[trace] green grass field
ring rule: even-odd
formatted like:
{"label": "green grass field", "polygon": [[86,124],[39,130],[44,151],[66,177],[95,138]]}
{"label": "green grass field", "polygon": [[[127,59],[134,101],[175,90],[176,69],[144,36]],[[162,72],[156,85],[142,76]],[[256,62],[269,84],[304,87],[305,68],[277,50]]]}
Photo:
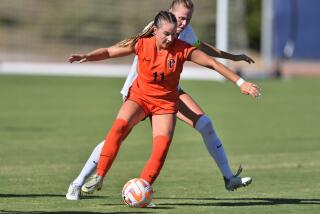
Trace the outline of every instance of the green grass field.
{"label": "green grass field", "polygon": [[65,194],[69,184],[79,172],[86,159],[98,142],[104,138],[116,115],[121,102],[119,93],[124,79],[98,78],[7,76],[1,75],[0,80],[0,185],[0,213],[233,213],[320,213],[320,88],[319,79],[267,80],[258,82],[262,88],[263,98],[257,101],[239,93],[238,88],[229,83],[221,83],[206,81],[183,81],[182,85],[201,105],[206,112],[214,121],[216,129],[222,139],[231,165],[235,171],[241,162],[244,168],[243,175],[253,176],[253,182],[249,187],[230,192],[225,191],[223,180],[215,164],[207,152],[200,136],[196,131],[182,122],[178,122],[173,142],[165,165],[158,179],[154,185],[156,209],[135,209],[124,206],[121,201],[121,188],[126,181],[138,176],[151,151],[151,135],[149,121],[141,122],[124,143],[115,162],[106,179],[103,190],[92,196],[85,197],[80,201],[66,201]]}

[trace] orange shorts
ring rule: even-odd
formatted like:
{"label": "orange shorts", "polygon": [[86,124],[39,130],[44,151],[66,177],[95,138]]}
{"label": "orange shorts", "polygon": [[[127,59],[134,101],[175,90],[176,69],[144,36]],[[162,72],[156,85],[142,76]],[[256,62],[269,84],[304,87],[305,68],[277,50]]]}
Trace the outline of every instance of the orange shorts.
{"label": "orange shorts", "polygon": [[144,111],[146,115],[146,116],[164,114],[174,114],[178,112],[178,104],[173,102],[169,102],[169,106],[168,103],[162,104],[161,102],[157,102],[155,99],[142,96],[130,91],[128,95],[127,100],[130,100],[136,102]]}

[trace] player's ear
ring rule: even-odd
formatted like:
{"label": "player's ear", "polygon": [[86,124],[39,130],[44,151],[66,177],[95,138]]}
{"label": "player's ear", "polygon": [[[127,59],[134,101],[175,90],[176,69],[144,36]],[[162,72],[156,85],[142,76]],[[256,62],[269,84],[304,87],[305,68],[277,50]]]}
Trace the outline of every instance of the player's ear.
{"label": "player's ear", "polygon": [[155,26],[153,26],[153,33],[151,34],[156,35],[158,31],[158,28]]}

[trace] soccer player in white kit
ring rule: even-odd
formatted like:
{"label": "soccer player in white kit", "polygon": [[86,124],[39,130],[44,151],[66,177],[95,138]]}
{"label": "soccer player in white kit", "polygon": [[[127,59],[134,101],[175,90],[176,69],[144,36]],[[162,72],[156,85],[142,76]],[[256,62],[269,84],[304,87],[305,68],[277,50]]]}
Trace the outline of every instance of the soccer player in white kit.
{"label": "soccer player in white kit", "polygon": [[[209,153],[215,161],[224,179],[225,187],[228,191],[232,191],[240,187],[247,186],[252,182],[252,178],[239,176],[242,170],[241,165],[238,170],[238,171],[235,175],[230,168],[226,154],[222,143],[214,129],[212,120],[206,115],[197,103],[193,100],[191,96],[184,92],[180,86],[179,91],[179,111],[177,115],[179,119],[194,127],[202,136],[204,142]],[[173,1],[169,10],[175,15],[178,21],[178,26],[177,31],[179,35],[179,39],[195,46],[209,55],[213,57],[216,57],[228,59],[235,61],[245,61],[249,63],[255,62],[251,58],[243,54],[235,55],[221,51],[199,40],[195,34],[192,28],[189,24],[192,17],[193,9],[193,4],[191,0],[173,0]],[[85,184],[85,182],[88,177],[93,174],[96,168],[104,142],[103,140],[101,143],[96,146],[79,175],[70,185],[66,197],[69,200],[79,200],[81,192],[92,193],[95,189],[90,188],[95,181],[95,177],[90,178]],[[124,99],[127,95],[130,87],[137,75],[137,57],[136,55],[124,85],[121,91]],[[239,85],[245,80],[241,79],[236,83]],[[97,189],[100,190],[102,186]]]}

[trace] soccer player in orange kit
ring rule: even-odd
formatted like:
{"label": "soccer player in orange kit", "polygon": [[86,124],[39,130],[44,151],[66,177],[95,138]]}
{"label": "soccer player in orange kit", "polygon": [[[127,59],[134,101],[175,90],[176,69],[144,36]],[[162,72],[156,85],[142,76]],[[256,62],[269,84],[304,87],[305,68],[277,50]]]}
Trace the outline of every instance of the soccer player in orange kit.
{"label": "soccer player in orange kit", "polygon": [[153,148],[151,156],[140,175],[139,176],[151,184],[155,181],[164,163],[172,138],[175,126],[179,95],[178,90],[178,86],[181,72],[185,61],[191,61],[202,66],[215,70],[232,82],[238,85],[242,93],[256,97],[260,95],[258,86],[252,83],[245,81],[226,67],[196,48],[176,38],[177,22],[175,17],[172,13],[165,11],[161,11],[155,18],[152,26],[136,37],[126,40],[108,48],[101,48],[87,54],[74,54],[69,58],[69,62],[79,61],[80,63],[88,61],[95,61],[124,56],[135,53],[138,57],[138,76],[130,89],[127,99],[122,105],[115,121],[106,138],[102,150],[97,168],[97,174],[94,186],[97,189],[101,187],[104,177],[110,168],[122,142],[131,128],[147,116],[151,117],[153,136]]}

